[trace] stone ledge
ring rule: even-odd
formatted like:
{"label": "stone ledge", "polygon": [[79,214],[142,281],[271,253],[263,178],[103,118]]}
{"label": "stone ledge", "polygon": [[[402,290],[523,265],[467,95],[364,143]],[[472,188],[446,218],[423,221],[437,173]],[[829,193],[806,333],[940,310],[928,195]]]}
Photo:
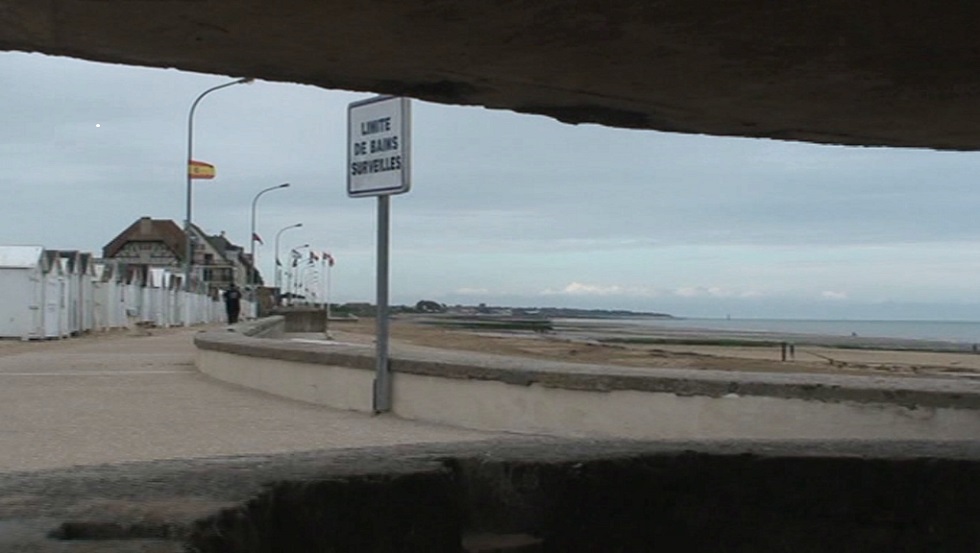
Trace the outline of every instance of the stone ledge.
{"label": "stone ledge", "polygon": [[283,331],[284,320],[282,316],[272,316],[250,321],[245,321],[228,327],[227,330],[233,332],[249,337],[254,337],[258,338],[265,337],[280,337]]}

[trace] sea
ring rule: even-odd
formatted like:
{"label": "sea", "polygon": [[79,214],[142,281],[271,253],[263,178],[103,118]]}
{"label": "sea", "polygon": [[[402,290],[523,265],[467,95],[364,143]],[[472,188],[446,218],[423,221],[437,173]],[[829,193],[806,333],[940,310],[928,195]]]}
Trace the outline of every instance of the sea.
{"label": "sea", "polygon": [[833,320],[742,319],[679,318],[673,319],[651,318],[616,318],[614,324],[680,330],[710,330],[744,332],[763,332],[848,337],[914,339],[970,344],[980,343],[980,322],[968,321],[911,321]]}

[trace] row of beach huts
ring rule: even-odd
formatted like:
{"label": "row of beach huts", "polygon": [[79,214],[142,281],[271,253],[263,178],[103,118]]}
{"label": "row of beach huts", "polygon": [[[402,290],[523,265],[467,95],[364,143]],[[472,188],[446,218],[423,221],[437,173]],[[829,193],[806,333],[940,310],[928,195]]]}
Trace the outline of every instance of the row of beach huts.
{"label": "row of beach huts", "polygon": [[[0,338],[15,338],[23,340],[64,338],[84,333],[139,326],[167,327],[222,322],[225,317],[223,303],[204,289],[188,293],[181,289],[182,276],[178,270],[134,265],[95,258],[91,253],[46,249],[40,246],[0,246]],[[242,313],[251,313],[251,305],[243,302]]]}

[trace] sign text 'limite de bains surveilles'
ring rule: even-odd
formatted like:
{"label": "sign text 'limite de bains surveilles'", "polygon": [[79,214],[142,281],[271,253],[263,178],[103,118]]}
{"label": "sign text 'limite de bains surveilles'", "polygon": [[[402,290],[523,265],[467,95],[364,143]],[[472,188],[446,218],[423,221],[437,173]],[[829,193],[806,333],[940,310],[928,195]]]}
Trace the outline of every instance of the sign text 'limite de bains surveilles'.
{"label": "sign text 'limite de bains surveilles'", "polygon": [[348,108],[348,159],[347,170],[348,195],[353,196],[373,196],[405,193],[410,190],[410,106],[408,98],[392,97],[377,97],[371,99],[350,104]]}

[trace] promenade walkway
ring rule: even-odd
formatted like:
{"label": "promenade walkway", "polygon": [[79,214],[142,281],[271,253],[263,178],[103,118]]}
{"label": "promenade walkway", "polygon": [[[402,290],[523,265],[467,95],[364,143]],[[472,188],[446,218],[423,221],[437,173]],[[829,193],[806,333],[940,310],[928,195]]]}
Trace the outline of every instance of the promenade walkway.
{"label": "promenade walkway", "polygon": [[492,439],[493,434],[334,410],[287,400],[225,384],[199,374],[193,366],[193,329],[166,329],[145,337],[123,334],[79,338],[57,342],[0,342],[0,471],[20,471],[108,463],[404,444]]}

